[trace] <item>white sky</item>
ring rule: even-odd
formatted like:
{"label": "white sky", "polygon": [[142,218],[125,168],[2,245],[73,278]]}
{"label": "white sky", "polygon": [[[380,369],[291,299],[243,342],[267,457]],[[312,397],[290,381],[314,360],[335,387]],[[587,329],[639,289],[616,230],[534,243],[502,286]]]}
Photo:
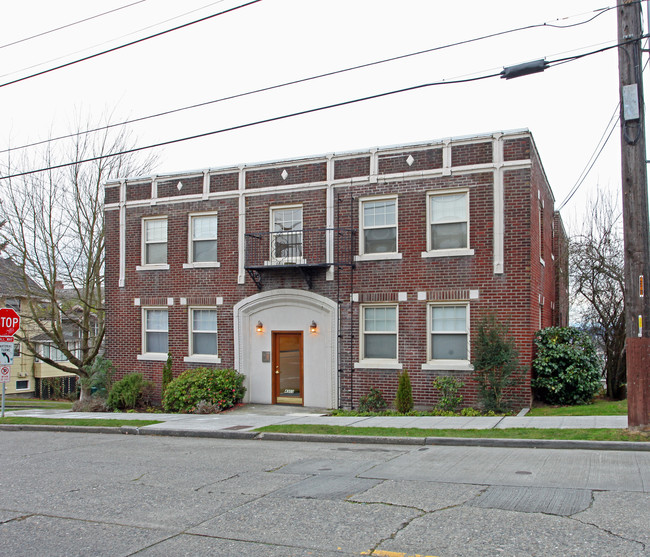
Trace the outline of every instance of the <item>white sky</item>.
{"label": "white sky", "polygon": [[[0,89],[0,149],[70,131],[78,112],[95,117],[112,110],[116,121],[192,104],[518,27],[549,22],[565,25],[590,19],[597,9],[615,5],[613,0],[546,0],[542,2],[515,0],[401,0],[264,0],[255,4],[126,49]],[[564,199],[590,158],[619,101],[616,49],[515,80],[492,79],[480,82],[434,87],[169,146],[160,151],[159,172],[218,167],[520,128],[531,129],[558,204]],[[536,28],[248,97],[133,125],[139,144],[150,144],[423,83],[498,72],[505,66],[545,57],[551,60],[599,48],[616,42],[616,11],[611,9],[591,22],[567,29]],[[57,64],[97,51],[244,3],[231,0],[147,0],[132,7],[44,37],[0,49],[0,84]],[[0,33],[1,45],[133,2],[129,0],[23,0],[3,3]],[[617,192],[620,187],[620,145],[618,127],[579,193],[562,213],[569,229],[575,225],[587,194],[598,185]],[[138,30],[194,10],[200,10],[145,31]],[[59,60],[25,71],[28,66],[55,59]]]}

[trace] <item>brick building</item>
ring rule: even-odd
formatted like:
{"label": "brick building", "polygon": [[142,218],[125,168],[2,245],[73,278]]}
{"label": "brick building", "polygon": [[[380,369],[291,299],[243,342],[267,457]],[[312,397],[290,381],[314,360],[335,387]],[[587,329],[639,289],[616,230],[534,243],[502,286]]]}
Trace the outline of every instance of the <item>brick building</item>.
{"label": "brick building", "polygon": [[416,406],[430,406],[437,402],[432,383],[438,375],[453,375],[464,382],[464,404],[475,406],[477,393],[471,363],[473,338],[480,319],[491,311],[508,323],[517,343],[523,370],[507,396],[515,409],[531,402],[530,372],[535,330],[568,322],[565,234],[531,134],[526,130],[513,131],[297,159],[115,181],[105,185],[106,251],[106,350],[120,374],[138,371],[159,385],[168,351],[172,354],[174,375],[196,366],[234,367],[246,375],[247,401],[262,403],[288,403],[322,407],[351,407],[373,386],[382,389],[388,401],[394,397],[400,370],[409,369]]}

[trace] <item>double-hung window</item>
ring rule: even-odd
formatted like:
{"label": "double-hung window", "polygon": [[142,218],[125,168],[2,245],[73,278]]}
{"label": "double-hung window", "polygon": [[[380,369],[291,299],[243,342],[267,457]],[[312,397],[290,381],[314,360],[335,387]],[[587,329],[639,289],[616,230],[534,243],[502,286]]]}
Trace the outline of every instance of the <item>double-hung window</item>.
{"label": "double-hung window", "polygon": [[469,305],[460,303],[451,305],[429,304],[428,318],[429,324],[428,328],[429,336],[428,348],[430,364],[439,364],[438,367],[452,369],[469,369]]}
{"label": "double-hung window", "polygon": [[202,361],[206,362],[219,363],[217,347],[217,310],[212,308],[190,308],[189,312],[190,338],[190,355],[185,361]]}
{"label": "double-hung window", "polygon": [[157,355],[167,357],[168,349],[168,310],[161,308],[148,308],[143,310],[143,349],[144,355]]}
{"label": "double-hung window", "polygon": [[198,214],[190,215],[189,225],[190,233],[190,244],[189,248],[190,252],[190,266],[218,266],[217,251],[217,216],[215,212],[210,214]]}
{"label": "double-hung window", "polygon": [[360,213],[362,233],[360,239],[360,259],[380,259],[400,256],[397,251],[398,239],[397,214],[397,196],[366,199],[360,200]]}
{"label": "double-hung window", "polygon": [[475,252],[469,248],[469,192],[457,190],[452,192],[433,192],[428,194],[427,199],[427,252],[421,254],[425,257],[464,255],[471,255]]}
{"label": "double-hung window", "polygon": [[369,305],[361,307],[362,317],[362,337],[361,360],[386,360],[397,361],[398,312],[398,305]]}
{"label": "double-hung window", "polygon": [[168,268],[167,263],[167,218],[163,217],[156,218],[147,218],[143,219],[142,257],[142,266],[162,268]]}
{"label": "double-hung window", "polygon": [[271,264],[276,265],[301,263],[303,260],[303,229],[302,206],[291,206],[289,207],[277,207],[271,209],[271,241],[270,245],[271,255]]}

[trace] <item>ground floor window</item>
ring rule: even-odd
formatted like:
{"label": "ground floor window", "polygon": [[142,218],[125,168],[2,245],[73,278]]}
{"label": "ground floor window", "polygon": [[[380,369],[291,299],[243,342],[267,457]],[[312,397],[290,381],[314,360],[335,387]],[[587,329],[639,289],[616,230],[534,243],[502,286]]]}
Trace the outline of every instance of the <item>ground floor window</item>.
{"label": "ground floor window", "polygon": [[446,360],[457,361],[469,361],[469,306],[466,304],[444,305],[430,304],[429,309],[429,360],[434,361]]}
{"label": "ground floor window", "polygon": [[152,354],[167,354],[168,350],[168,310],[160,308],[143,309],[143,322],[144,352]]}
{"label": "ground floor window", "polygon": [[190,311],[190,319],[191,331],[190,336],[191,340],[190,355],[217,355],[217,313],[216,309],[198,309],[192,308]]}
{"label": "ground floor window", "polygon": [[398,309],[396,304],[394,305],[382,305],[362,306],[361,326],[362,330],[362,349],[361,358],[364,360],[375,359],[390,360],[397,360]]}

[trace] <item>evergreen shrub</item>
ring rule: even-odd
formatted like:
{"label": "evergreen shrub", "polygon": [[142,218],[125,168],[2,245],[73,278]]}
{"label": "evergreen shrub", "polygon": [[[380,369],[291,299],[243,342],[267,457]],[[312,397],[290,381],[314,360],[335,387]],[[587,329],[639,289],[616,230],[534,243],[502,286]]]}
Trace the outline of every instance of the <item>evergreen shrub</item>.
{"label": "evergreen shrub", "polygon": [[153,383],[145,380],[141,374],[137,373],[133,373],[126,376],[112,385],[106,404],[112,410],[124,410],[135,409],[141,406],[145,406],[150,403],[154,387]]}
{"label": "evergreen shrub", "polygon": [[203,367],[187,370],[169,383],[163,396],[163,407],[166,412],[195,413],[198,409],[203,412],[209,405],[213,405],[214,410],[218,412],[232,407],[243,399],[246,389],[243,385],[245,376],[232,369],[215,369]]}
{"label": "evergreen shrub", "polygon": [[405,368],[399,376],[398,385],[395,401],[395,406],[398,412],[405,414],[413,410],[414,404],[412,392],[412,388],[408,372]]}
{"label": "evergreen shrub", "polygon": [[533,376],[532,385],[539,399],[550,404],[565,405],[584,404],[590,402],[600,389],[601,364],[590,336],[585,332],[572,327],[550,327],[537,332],[535,336],[536,354],[533,364]]}

